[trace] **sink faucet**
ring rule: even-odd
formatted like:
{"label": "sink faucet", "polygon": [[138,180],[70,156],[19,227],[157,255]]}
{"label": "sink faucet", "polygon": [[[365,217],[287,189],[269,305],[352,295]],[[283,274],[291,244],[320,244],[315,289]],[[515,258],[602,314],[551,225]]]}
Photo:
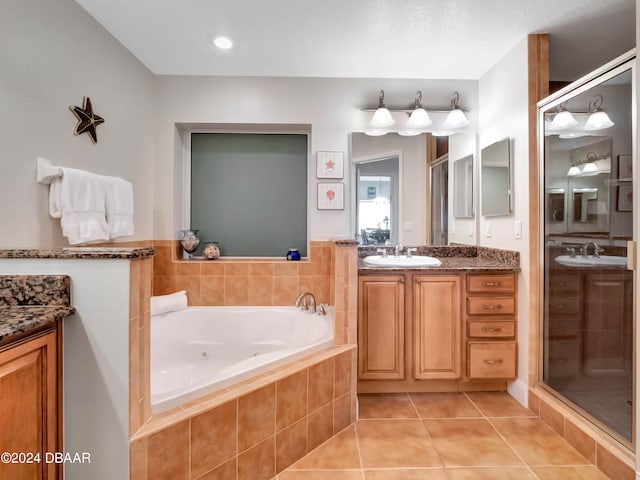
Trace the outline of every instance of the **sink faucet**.
{"label": "sink faucet", "polygon": [[398,257],[403,247],[402,243],[400,242],[396,242],[394,249],[395,247],[394,253],[395,257]]}
{"label": "sink faucet", "polygon": [[[295,307],[300,308],[305,310],[309,310],[313,313],[317,312],[316,311],[316,303],[315,296],[310,292],[302,292],[297,298],[295,302]],[[310,304],[308,307],[306,301],[306,297],[310,297]]]}
{"label": "sink faucet", "polygon": [[599,252],[604,251],[598,245],[595,241],[593,242],[588,242],[584,244],[583,245],[581,250],[582,252],[582,257],[586,259],[588,252],[588,247],[593,244],[594,250],[594,258],[599,258]]}

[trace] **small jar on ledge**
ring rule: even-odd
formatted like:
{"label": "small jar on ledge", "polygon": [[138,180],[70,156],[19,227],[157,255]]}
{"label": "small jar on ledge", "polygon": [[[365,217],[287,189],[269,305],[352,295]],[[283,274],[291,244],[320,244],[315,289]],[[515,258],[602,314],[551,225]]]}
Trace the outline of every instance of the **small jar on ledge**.
{"label": "small jar on ledge", "polygon": [[218,242],[204,242],[204,247],[202,252],[205,259],[214,260],[220,257],[220,251],[218,246]]}

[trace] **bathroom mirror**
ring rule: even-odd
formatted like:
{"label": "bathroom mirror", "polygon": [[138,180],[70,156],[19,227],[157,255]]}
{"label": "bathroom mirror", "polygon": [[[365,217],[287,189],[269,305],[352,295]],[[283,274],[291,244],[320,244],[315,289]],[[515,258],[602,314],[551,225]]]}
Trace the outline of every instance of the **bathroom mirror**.
{"label": "bathroom mirror", "polygon": [[511,165],[510,142],[509,137],[481,149],[481,212],[482,216],[494,216],[509,215],[511,211]]}
{"label": "bathroom mirror", "polygon": [[453,213],[455,218],[474,218],[473,189],[473,155],[469,155],[453,162],[453,204]]}

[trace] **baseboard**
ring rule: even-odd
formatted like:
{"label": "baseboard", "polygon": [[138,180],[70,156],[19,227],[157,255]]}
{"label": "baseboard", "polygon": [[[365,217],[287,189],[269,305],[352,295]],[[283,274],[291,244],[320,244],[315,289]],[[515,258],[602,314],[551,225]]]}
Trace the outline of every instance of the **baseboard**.
{"label": "baseboard", "polygon": [[520,403],[525,407],[528,408],[528,387],[526,383],[519,379],[517,379],[514,381],[509,383],[507,389],[508,393]]}

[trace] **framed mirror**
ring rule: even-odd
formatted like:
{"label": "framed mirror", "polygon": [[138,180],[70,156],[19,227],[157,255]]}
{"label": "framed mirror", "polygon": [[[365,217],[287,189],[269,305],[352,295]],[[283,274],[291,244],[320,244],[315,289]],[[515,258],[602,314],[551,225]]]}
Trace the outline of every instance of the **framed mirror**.
{"label": "framed mirror", "polygon": [[511,212],[511,163],[510,142],[509,137],[481,149],[481,212],[482,216],[494,216],[509,215]]}
{"label": "framed mirror", "polygon": [[474,218],[474,207],[473,198],[474,194],[473,187],[473,155],[469,155],[453,162],[453,203],[453,212],[454,218]]}

